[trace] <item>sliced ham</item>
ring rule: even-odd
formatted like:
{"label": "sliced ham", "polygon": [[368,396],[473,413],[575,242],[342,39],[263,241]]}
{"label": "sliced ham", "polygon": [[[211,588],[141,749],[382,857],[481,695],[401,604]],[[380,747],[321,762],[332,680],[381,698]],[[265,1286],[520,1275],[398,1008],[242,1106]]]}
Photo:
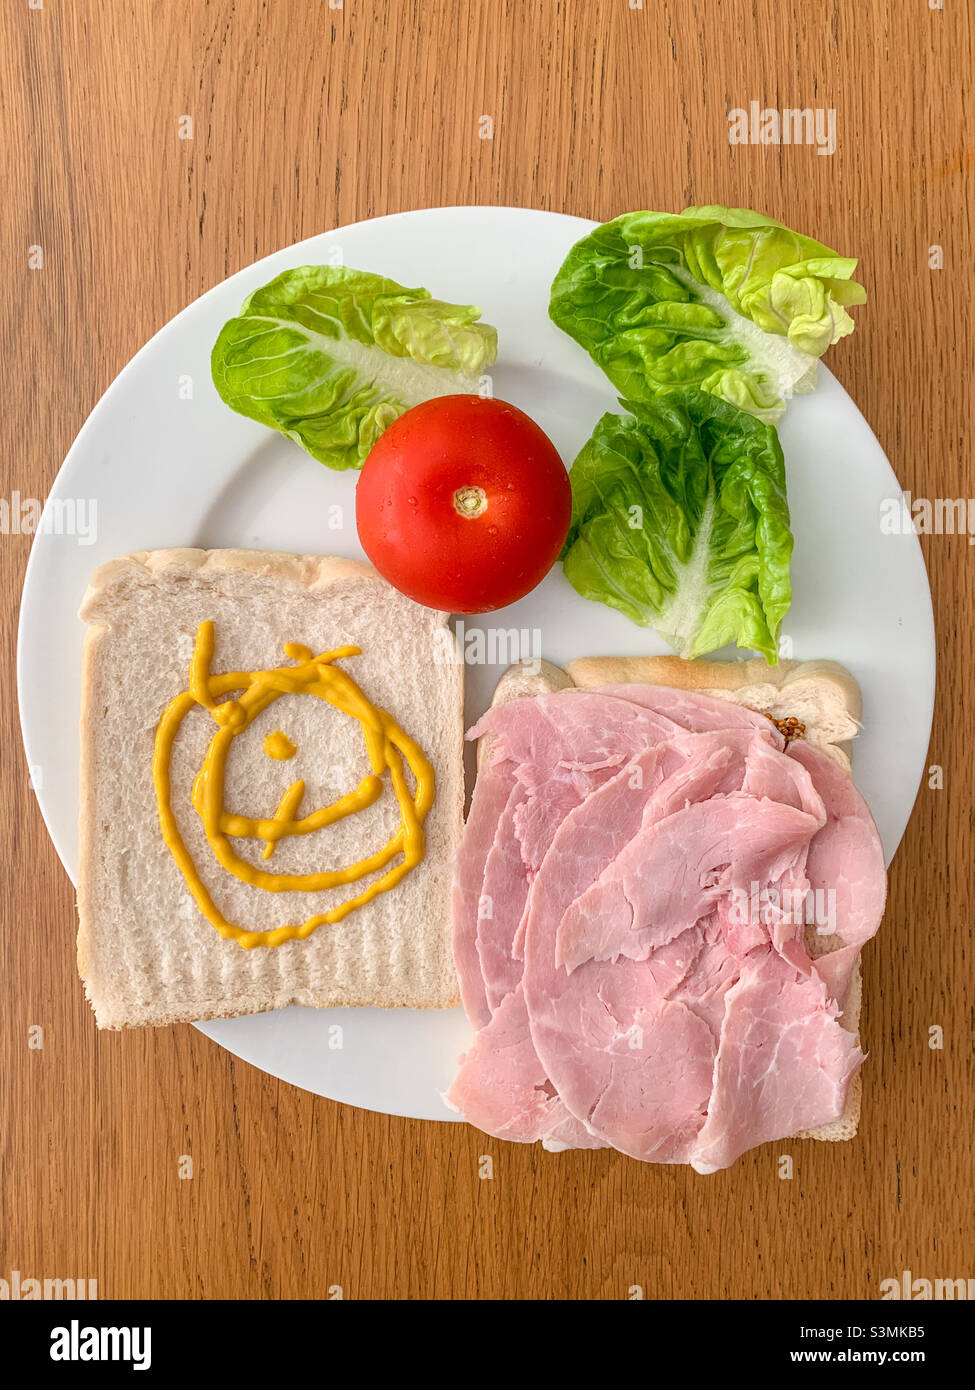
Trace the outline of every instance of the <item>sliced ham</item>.
{"label": "sliced ham", "polygon": [[653,749],[639,757],[571,813],[559,829],[530,891],[524,986],[534,1048],[568,1110],[592,1132],[623,1151],[658,1161],[686,1161],[687,1146],[703,1122],[715,1055],[715,1041],[707,1022],[687,1007],[670,1007],[668,995],[689,967],[676,950],[666,959],[636,967],[628,961],[601,967],[591,964],[570,975],[556,961],[556,935],[563,914],[639,830],[643,808],[632,787],[637,779],[649,790],[659,778],[660,751]]}
{"label": "sliced ham", "polygon": [[521,766],[525,784],[540,789],[558,775],[577,784],[584,795],[588,776],[595,773],[611,773],[643,748],[674,735],[682,726],[649,706],[588,691],[566,691],[517,701],[489,709],[467,736],[472,739],[490,734],[495,755]]}
{"label": "sliced ham", "polygon": [[[485,848],[488,814],[482,811],[476,829],[476,845],[462,867],[466,892],[454,895],[454,954],[461,952],[467,994],[474,1000],[478,1013],[468,1015],[477,1032],[474,1046],[461,1060],[458,1074],[445,1099],[486,1132],[527,1142],[538,1140],[562,1147],[592,1145],[587,1129],[573,1120],[558,1100],[551,1106],[531,1098],[539,1071],[520,991],[491,1005],[482,963],[487,962],[491,998],[521,975],[520,938],[515,942],[520,914],[534,870],[531,860],[535,852],[540,862],[567,810],[583,801],[587,792],[613,776],[633,751],[680,729],[673,721],[622,700],[605,700],[579,693],[564,718],[551,708],[557,696],[520,701],[488,712],[471,734],[491,733],[493,761],[487,770],[497,779],[502,772],[528,793],[528,801],[509,795],[494,821],[494,841]],[[516,872],[515,856],[496,843],[505,813],[510,808],[512,825],[520,825],[527,839],[519,845],[524,871],[505,897],[496,896],[486,878],[489,864],[492,876]],[[504,1073],[525,1081],[514,1124],[484,1091],[496,1089],[495,1052],[505,1055]],[[476,896],[481,912],[472,916],[474,856],[485,855]],[[491,818],[501,798],[496,779],[489,786]],[[510,952],[503,976],[496,963]],[[472,978],[476,957],[477,979]]]}
{"label": "sliced ham", "polygon": [[521,983],[502,1002],[487,1025],[476,1033],[471,1049],[462,1057],[458,1073],[444,1097],[448,1105],[486,1133],[514,1142],[539,1142],[554,1149],[603,1147],[605,1143],[592,1135],[587,1128],[568,1112],[548,1078],[534,1047]]}
{"label": "sliced ham", "polygon": [[[455,875],[453,932],[462,996],[476,1034],[446,1100],[490,1134],[551,1148],[612,1146],[646,1161],[690,1163],[702,1173],[728,1164],[749,1147],[838,1119],[862,1053],[838,1020],[858,952],[880,922],[886,888],[883,858],[870,814],[847,776],[822,753],[799,742],[788,745],[769,720],[739,706],[662,687],[627,686],[595,691],[567,691],[490,710],[469,736],[491,735],[492,758],[480,775]],[[812,961],[806,946],[805,904],[832,889],[837,949]]]}
{"label": "sliced ham", "polygon": [[826,806],[826,823],[811,844],[805,868],[812,894],[823,896],[832,893],[836,948],[816,960],[814,968],[842,1009],[847,996],[851,974],[864,944],[877,932],[885,908],[887,883],[883,850],[870,810],[849,776],[821,751],[798,741],[789,746],[792,757],[805,768]]}
{"label": "sliced ham", "polygon": [[517,986],[523,973],[520,955],[515,953],[514,942],[527,900],[529,881],[520,838],[516,830],[518,815],[529,799],[529,791],[515,779],[508,801],[498,823],[497,831],[485,862],[477,929],[477,949],[488,1007],[492,1014]]}
{"label": "sliced ham", "polygon": [[654,948],[663,946],[711,912],[731,891],[748,895],[751,884],[780,880],[807,845],[820,824],[809,814],[769,800],[735,794],[714,796],[647,824],[603,871],[598,881],[567,908],[558,931],[556,961],[570,972],[587,960],[612,960],[621,956],[644,961]]}
{"label": "sliced ham", "polygon": [[863,1059],[854,1036],[837,1023],[837,1010],[818,977],[800,975],[772,949],[751,954],[742,962],[740,977],[728,991],[707,1117],[690,1154],[691,1166],[705,1174],[730,1165],[738,1156],[758,1144],[830,1123],[844,1113],[849,1082]]}
{"label": "sliced ham", "polygon": [[477,780],[461,844],[455,862],[452,889],[452,945],[462,1002],[471,1025],[476,1029],[483,1027],[491,1017],[478,951],[478,922],[485,863],[495,839],[500,821],[514,785],[513,770],[501,760],[494,759],[484,768]]}
{"label": "sliced ham", "polygon": [[633,703],[576,692],[568,711],[561,711],[557,695],[528,699],[488,711],[470,735],[490,734],[492,759],[479,778],[455,874],[453,902],[453,941],[463,1003],[474,1028],[483,1027],[520,978],[523,942],[520,924],[530,882],[564,817],[594,788],[612,776],[633,753],[681,729],[672,720]]}
{"label": "sliced ham", "polygon": [[775,725],[764,715],[740,705],[715,699],[695,692],[679,690],[671,687],[643,684],[626,684],[599,688],[598,695],[621,699],[628,703],[656,711],[687,731],[699,733],[736,729],[757,731],[774,747],[781,750],[786,742]]}

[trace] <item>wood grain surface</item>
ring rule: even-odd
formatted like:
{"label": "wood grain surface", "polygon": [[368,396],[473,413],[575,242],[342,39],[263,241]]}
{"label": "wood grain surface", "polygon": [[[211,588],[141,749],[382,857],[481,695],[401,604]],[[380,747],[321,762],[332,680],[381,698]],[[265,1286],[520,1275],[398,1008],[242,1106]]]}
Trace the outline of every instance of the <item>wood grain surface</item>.
{"label": "wood grain surface", "polygon": [[[424,0],[209,0],[6,0],[0,37],[0,89],[3,111],[2,494],[44,497],[75,434],[116,373],[150,336],[200,293],[256,258],[330,227],[403,209],[462,203],[526,205],[605,219],[627,209],[715,202],[756,207],[858,256],[871,300],[829,361],[876,431],[904,486],[920,497],[965,497],[974,492],[972,447],[973,309],[973,10],[965,0],[835,0]],[[190,1027],[98,1036],[74,968],[74,897],[35,805],[20,743],[14,681],[17,612],[29,536],[1,535],[3,884],[0,949],[0,1275],[97,1277],[100,1297],[325,1297],[338,1286],[348,1298],[625,1298],[635,1285],[649,1297],[875,1297],[885,1276],[973,1277],[973,757],[973,548],[958,534],[924,538],[938,625],[939,692],[929,763],[943,767],[943,787],[923,789],[892,871],[886,922],[865,958],[865,1098],[860,1138],[840,1147],[796,1141],[767,1146],[711,1178],[601,1152],[556,1156],[491,1140],[468,1127],[379,1117],[304,1094],[240,1063]],[[837,150],[729,144],[727,111],[750,103],[835,109]],[[793,1180],[778,1177],[779,1154],[794,1156]],[[480,1155],[493,1156],[494,1180],[479,1179]],[[493,117],[493,140],[478,138],[481,116]],[[944,1049],[928,1046],[931,1026],[944,1028]],[[193,1155],[193,1179],[178,1175],[183,1154]],[[31,269],[28,248],[41,246],[44,267]],[[193,117],[193,139],[178,138],[183,116]]]}

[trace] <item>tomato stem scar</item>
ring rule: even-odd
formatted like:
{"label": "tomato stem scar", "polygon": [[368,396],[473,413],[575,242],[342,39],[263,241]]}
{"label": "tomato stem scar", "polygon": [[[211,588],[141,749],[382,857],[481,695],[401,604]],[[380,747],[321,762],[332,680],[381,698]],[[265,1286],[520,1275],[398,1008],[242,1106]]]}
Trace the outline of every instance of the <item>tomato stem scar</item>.
{"label": "tomato stem scar", "polygon": [[453,498],[453,505],[459,515],[469,519],[473,519],[481,515],[487,510],[488,502],[487,496],[483,488],[475,485],[467,485],[455,491]]}

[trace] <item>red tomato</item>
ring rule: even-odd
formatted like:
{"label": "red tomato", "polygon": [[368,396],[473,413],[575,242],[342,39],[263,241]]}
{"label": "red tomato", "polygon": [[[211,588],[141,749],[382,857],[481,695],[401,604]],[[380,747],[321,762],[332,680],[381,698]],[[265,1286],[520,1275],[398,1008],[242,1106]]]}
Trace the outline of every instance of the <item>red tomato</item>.
{"label": "red tomato", "polygon": [[508,605],[532,590],[554,564],[567,534],[572,509],[569,476],[552,442],[528,416],[510,404],[469,394],[435,398],[413,407],[386,429],[366,459],[356,490],[356,518],[361,545],[378,571],[401,592],[427,607],[458,613],[484,612]]}

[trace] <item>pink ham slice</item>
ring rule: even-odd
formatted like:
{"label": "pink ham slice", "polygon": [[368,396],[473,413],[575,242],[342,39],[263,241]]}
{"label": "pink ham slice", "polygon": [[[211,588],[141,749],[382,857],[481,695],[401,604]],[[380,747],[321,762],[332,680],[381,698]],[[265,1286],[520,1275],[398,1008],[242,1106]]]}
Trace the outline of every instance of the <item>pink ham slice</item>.
{"label": "pink ham slice", "polygon": [[636,749],[656,742],[678,729],[671,720],[622,700],[603,700],[578,691],[567,711],[559,713],[557,695],[529,699],[488,711],[469,736],[491,735],[491,761],[479,777],[454,876],[452,934],[463,1003],[473,1027],[484,1028],[503,999],[520,978],[522,945],[519,929],[530,881],[563,818],[592,788],[612,775]]}
{"label": "pink ham slice", "polygon": [[[475,1124],[498,1137],[530,1142],[541,1139],[547,1147],[588,1147],[599,1143],[581,1116],[571,1117],[555,1094],[532,1046],[524,997],[520,988],[506,998],[489,1023],[477,1033],[474,1047],[466,1054],[446,1100]],[[771,725],[760,730],[750,726],[721,735],[689,735],[678,729],[673,740],[662,742],[629,763],[611,782],[623,791],[587,843],[585,853],[577,844],[557,888],[567,905],[595,878],[601,866],[635,835],[646,811],[641,796],[659,785],[670,785],[677,805],[693,792],[699,795],[740,785],[746,769],[748,749],[772,736]],[[708,1050],[702,1073],[709,1083],[714,1050],[710,1034],[691,1010],[683,1020],[684,1034],[695,1033]],[[659,1026],[672,1041],[680,1009],[668,1009]],[[596,790],[581,804],[599,816],[604,803]],[[497,916],[480,918],[479,930],[495,927]],[[507,1093],[498,1089],[498,1073],[506,1077]],[[605,764],[589,779],[606,778]],[[696,767],[693,777],[682,776],[684,767]],[[543,899],[550,908],[554,900],[546,888]],[[481,944],[482,962],[488,955]],[[542,863],[542,873],[552,853]]]}
{"label": "pink ham slice", "polygon": [[499,824],[514,785],[513,768],[500,761],[493,761],[483,768],[477,780],[470,810],[455,863],[452,887],[452,945],[462,1002],[469,1021],[475,1029],[482,1027],[492,1018],[478,952],[477,935],[485,862],[495,840]]}
{"label": "pink ham slice", "polygon": [[823,752],[801,741],[790,745],[790,754],[807,770],[827,809],[826,824],[812,842],[805,866],[811,892],[815,895],[834,894],[833,907],[839,948],[817,958],[814,968],[840,1006],[844,1007],[852,972],[864,944],[877,932],[886,904],[887,882],[883,849],[871,812],[849,776]]}
{"label": "pink ham slice", "polygon": [[516,827],[519,813],[530,796],[524,785],[516,780],[498,825],[498,829],[485,863],[477,930],[477,949],[488,1006],[492,1015],[520,982],[523,964],[514,949],[514,940],[527,900],[529,880]]}
{"label": "pink ham slice", "polygon": [[698,733],[737,729],[758,731],[774,748],[781,749],[784,745],[784,740],[774,724],[765,716],[743,706],[691,692],[668,687],[643,684],[628,684],[600,687],[597,693],[605,697],[617,698],[664,715],[685,730]]}
{"label": "pink ham slice", "polygon": [[[467,1009],[473,1025],[480,1028],[519,975],[523,951],[524,909],[528,883],[540,865],[557,828],[569,811],[637,752],[692,726],[737,731],[740,742],[750,735],[771,751],[782,746],[782,738],[768,720],[752,711],[662,687],[634,686],[636,698],[577,691],[519,701],[487,711],[468,737],[492,736],[493,778],[506,766],[529,794],[512,797],[511,812],[526,875],[520,884],[510,839],[511,819],[501,829],[499,816],[493,815],[494,844],[485,848],[480,818],[474,829],[475,853],[483,867],[476,897],[484,909],[476,920],[471,917],[467,897],[454,909],[454,949],[463,955],[462,979],[472,973],[471,931],[475,934],[477,955],[484,975],[482,991],[470,983],[467,991],[479,1007],[475,1016]],[[487,879],[502,875],[507,891]],[[465,878],[472,866],[469,859],[464,861]]]}
{"label": "pink ham slice", "polygon": [[539,1141],[552,1150],[605,1147],[604,1142],[591,1134],[586,1126],[570,1115],[547,1076],[533,1046],[523,990],[521,984],[503,1000],[487,1025],[476,1033],[471,1049],[462,1057],[458,1073],[443,1100],[482,1131],[508,1141],[530,1143]]}
{"label": "pink ham slice", "polygon": [[[657,687],[637,687],[640,701],[575,692],[568,706],[557,696],[537,698],[490,710],[469,736],[492,735],[492,771],[515,763],[515,775],[533,794],[527,802],[508,793],[516,825],[521,820],[526,886],[564,817],[593,788],[609,779],[632,751],[684,732],[683,726],[653,708],[654,700],[684,719],[717,728],[726,722],[734,727],[729,736],[743,746],[757,740],[770,747],[781,746],[781,737],[768,721],[750,711]],[[538,1095],[537,1086],[546,1079],[532,1048],[522,993],[517,990],[513,998],[502,1000],[504,1011],[485,1022],[483,1008],[472,1022],[480,1030],[445,1099],[486,1132],[499,1133],[495,1126],[503,1123],[504,1137],[529,1142],[540,1140],[551,1148],[592,1146],[596,1142],[585,1127],[569,1115],[559,1101]],[[455,953],[459,935],[467,942],[472,928],[480,967],[491,972],[491,980],[480,979],[489,1011],[500,987],[509,984],[515,970],[493,974],[511,947],[512,908],[521,902],[520,889],[499,898],[487,880],[487,864],[494,873],[511,873],[512,857],[489,849],[484,878],[476,896],[480,909],[477,920],[454,918]],[[496,1106],[496,1055],[505,1056],[504,1074],[516,1081],[519,1100],[508,1109]],[[668,751],[668,770],[691,755],[692,746]],[[520,957],[524,925],[515,935],[513,955]],[[465,953],[465,967],[470,974],[469,953]]]}
{"label": "pink ham slice", "polygon": [[573,903],[559,926],[556,961],[570,970],[587,959],[610,959],[620,955],[645,960],[652,943],[662,945],[709,913],[732,893],[749,897],[752,884],[774,882],[795,871],[813,834],[825,824],[826,810],[807,773],[769,743],[758,731],[685,735],[674,742],[689,752],[684,766],[646,798],[641,832],[603,872],[599,880]]}
{"label": "pink ham slice", "polygon": [[[492,773],[487,802],[492,818],[499,804],[502,778],[511,790],[516,778],[532,799],[524,802],[510,791],[494,822],[494,842],[485,848],[488,814],[482,810],[475,825],[475,847],[455,872],[453,936],[465,1008],[476,1031],[475,1045],[461,1060],[459,1072],[444,1099],[486,1132],[525,1142],[544,1141],[561,1148],[591,1146],[595,1143],[584,1127],[570,1117],[556,1096],[552,1102],[538,1087],[547,1081],[532,1048],[522,992],[501,994],[522,971],[513,946],[536,855],[540,861],[566,811],[583,800],[588,790],[613,775],[635,748],[645,747],[679,728],[671,720],[622,700],[605,700],[579,692],[566,712],[553,711],[555,696],[535,698],[490,710],[469,735],[491,734],[493,761],[481,774]],[[512,890],[513,857],[496,840],[507,808],[513,820],[523,811],[523,875]],[[497,1103],[498,1056],[506,1059],[500,1069],[514,1088],[508,1102]],[[491,884],[505,875],[509,890],[499,896]],[[476,892],[475,856],[484,866]]]}
{"label": "pink ham slice", "polygon": [[829,1123],[843,1115],[850,1080],[864,1058],[853,1036],[836,1021],[837,1008],[828,1001],[825,987],[816,976],[801,977],[772,949],[751,954],[742,962],[740,977],[728,992],[707,1117],[689,1156],[697,1172],[709,1173],[730,1165],[736,1158],[756,1145]]}
{"label": "pink ham slice", "polygon": [[[857,953],[879,922],[885,886],[882,854],[869,812],[844,773],[814,748],[784,742],[769,720],[739,707],[665,688],[628,686],[597,692],[567,692],[490,711],[470,735],[492,734],[494,761],[482,771],[466,835],[455,881],[454,941],[465,1004],[477,1034],[446,1099],[487,1132],[556,1149],[608,1144],[650,1161],[690,1162],[702,1172],[725,1166],[750,1146],[837,1118],[862,1055],[836,1018]],[[729,909],[729,892],[751,876],[775,893],[834,888],[841,949],[813,963],[806,952],[802,924],[771,911],[758,923],[736,921]],[[605,898],[602,925],[587,914],[610,888],[622,862],[628,874],[621,913]],[[656,875],[644,869],[638,848],[655,854]],[[771,1054],[788,1065],[775,1067],[762,1069]]]}
{"label": "pink ham slice", "polygon": [[[535,1050],[566,1108],[593,1133],[623,1152],[649,1162],[689,1162],[707,1113],[726,996],[738,978],[741,962],[727,947],[718,917],[710,910],[717,889],[706,888],[716,863],[746,847],[738,866],[768,882],[777,857],[791,862],[826,819],[811,785],[802,787],[807,802],[817,814],[725,791],[730,764],[738,785],[755,771],[747,756],[752,736],[736,758],[718,758],[722,747],[711,735],[685,736],[674,743],[699,744],[702,751],[668,776],[659,776],[665,744],[636,760],[566,817],[531,888],[526,936],[525,995]],[[567,971],[556,956],[559,932],[590,897],[625,882],[624,863],[633,870],[632,898],[610,904],[604,922],[621,936],[603,951],[597,948]],[[648,841],[661,826],[668,828],[671,852],[677,844],[694,867],[675,888],[674,868],[682,864],[681,853],[669,853],[669,877],[647,854]],[[633,952],[633,902],[662,930]],[[701,801],[673,815],[674,800],[693,786]],[[701,844],[711,844],[713,854],[692,848],[686,819],[693,812]],[[633,792],[634,782],[650,792],[642,808]],[[654,869],[648,880],[640,875],[648,861]],[[623,840],[624,849],[612,856],[613,844]],[[591,929],[593,917],[580,918]],[[653,822],[654,809],[665,819]]]}
{"label": "pink ham slice", "polygon": [[794,808],[733,793],[696,803],[644,828],[604,870],[599,880],[568,907],[558,930],[556,961],[570,972],[588,960],[611,961],[621,956],[644,961],[655,948],[662,947],[707,915],[733,890],[748,895],[750,884],[777,881],[790,868],[818,828],[816,819]]}
{"label": "pink ham slice", "polygon": [[555,778],[576,783],[584,795],[589,774],[615,771],[638,750],[672,735],[680,726],[666,716],[634,702],[584,691],[569,691],[521,700],[489,709],[468,734],[469,740],[491,734],[493,754],[521,766],[525,784],[534,789],[543,788]]}
{"label": "pink ham slice", "polygon": [[504,1000],[487,1026],[476,1033],[474,1042],[445,1098],[449,1106],[463,1114],[470,1123],[495,1137],[522,1142],[531,1142],[557,1128],[566,1118],[564,1108],[545,1074],[531,1045],[527,1015],[520,988]]}

